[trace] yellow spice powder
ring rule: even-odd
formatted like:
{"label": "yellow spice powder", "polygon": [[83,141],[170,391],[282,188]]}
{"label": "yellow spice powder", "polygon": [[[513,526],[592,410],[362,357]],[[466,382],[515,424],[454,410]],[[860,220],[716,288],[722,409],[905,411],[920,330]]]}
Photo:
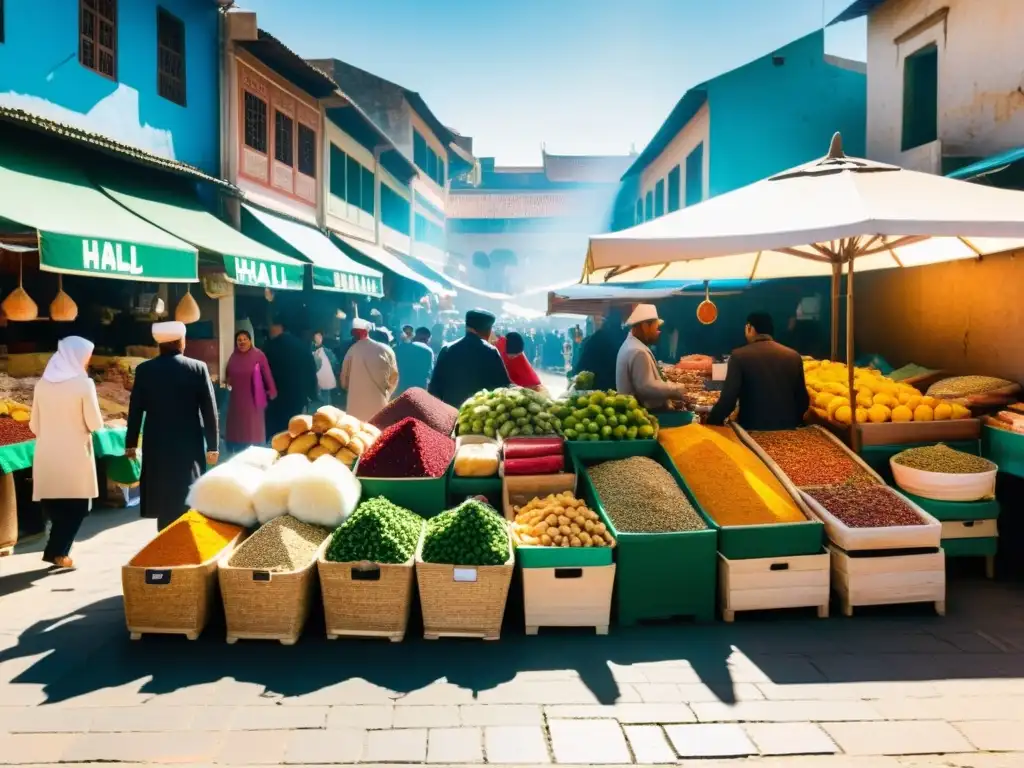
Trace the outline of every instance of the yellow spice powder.
{"label": "yellow spice powder", "polygon": [[160,532],[128,565],[138,567],[170,567],[188,565],[198,565],[205,562],[222,551],[242,531],[241,527],[209,519],[197,511],[189,511]]}
{"label": "yellow spice powder", "polygon": [[704,511],[721,526],[734,526],[807,521],[805,517],[781,484],[757,456],[741,442],[730,428],[693,425],[659,430],[658,439],[673,461]]}

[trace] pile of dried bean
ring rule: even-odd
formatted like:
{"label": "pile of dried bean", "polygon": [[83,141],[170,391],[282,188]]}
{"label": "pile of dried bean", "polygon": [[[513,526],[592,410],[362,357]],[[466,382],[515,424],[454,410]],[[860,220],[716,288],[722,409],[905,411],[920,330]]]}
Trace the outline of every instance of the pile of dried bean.
{"label": "pile of dried bean", "polygon": [[318,549],[331,533],[328,529],[304,523],[289,515],[283,515],[263,525],[238,548],[228,562],[228,566],[280,572],[288,572],[305,568],[313,561]]}
{"label": "pile of dried bean", "polygon": [[951,474],[971,474],[989,472],[997,469],[996,465],[981,457],[953,449],[943,444],[909,449],[896,455],[893,459],[894,463],[914,469],[931,472]]}
{"label": "pile of dried bean", "polygon": [[833,487],[809,489],[808,494],[833,515],[850,528],[867,528],[901,526],[925,525],[926,523],[904,500],[887,487],[877,485],[845,485]]}
{"label": "pile of dried bean", "polygon": [[605,512],[617,531],[621,533],[662,533],[705,530],[707,525],[689,501],[669,471],[651,458],[643,457],[631,457],[625,459],[605,462],[591,467],[587,470]]}
{"label": "pile of dried bean", "polygon": [[793,430],[752,432],[751,436],[796,486],[801,488],[838,485],[845,483],[872,483],[876,480],[862,467],[837,443],[818,429],[812,427]]}

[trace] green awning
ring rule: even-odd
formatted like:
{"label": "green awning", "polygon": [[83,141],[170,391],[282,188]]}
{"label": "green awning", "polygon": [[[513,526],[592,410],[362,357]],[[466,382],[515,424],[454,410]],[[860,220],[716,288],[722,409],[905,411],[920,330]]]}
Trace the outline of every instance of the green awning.
{"label": "green awning", "polygon": [[416,272],[405,265],[400,258],[390,251],[375,244],[366,242],[340,233],[332,232],[330,236],[333,242],[342,250],[351,249],[398,276],[419,284],[430,293],[442,295],[454,295],[454,291],[449,291],[440,283]]}
{"label": "green awning", "polygon": [[223,257],[227,279],[234,284],[272,288],[276,290],[302,290],[305,266],[303,262],[280,253],[244,235],[206,210],[195,194],[183,186],[173,185],[158,186],[132,177],[118,177],[109,174],[94,177],[101,188],[116,201],[141,217],[200,249]]}
{"label": "green awning", "polygon": [[365,295],[375,297],[383,296],[382,273],[354,261],[331,242],[326,235],[314,227],[275,215],[247,205],[243,205],[242,231],[269,246],[310,263],[312,274],[312,285],[314,289]]}
{"label": "green awning", "polygon": [[152,282],[194,282],[198,280],[198,256],[196,248],[125,209],[92,184],[81,169],[66,158],[42,155],[28,148],[0,143],[0,217],[38,231],[41,270],[53,272]]}

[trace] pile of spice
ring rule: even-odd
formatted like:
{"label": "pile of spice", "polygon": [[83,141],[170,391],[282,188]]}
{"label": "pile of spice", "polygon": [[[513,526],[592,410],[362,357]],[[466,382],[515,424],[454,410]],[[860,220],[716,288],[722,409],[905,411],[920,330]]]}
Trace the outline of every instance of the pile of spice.
{"label": "pile of spice", "polygon": [[241,527],[212,520],[195,511],[189,511],[160,532],[149,544],[130,561],[129,565],[134,567],[151,568],[201,565],[221,553],[242,531]]}
{"label": "pile of spice", "polygon": [[455,442],[451,438],[441,434],[417,419],[408,417],[384,430],[374,444],[368,448],[361,458],[357,470],[358,477],[379,478],[436,478],[444,475],[452,461],[455,451]]}
{"label": "pile of spice", "polygon": [[588,468],[588,473],[605,512],[618,533],[663,533],[704,530],[708,527],[674,479],[670,472],[653,459],[646,457],[630,457],[625,459],[605,462]]}
{"label": "pile of spice", "polygon": [[990,472],[998,469],[995,464],[981,457],[953,449],[943,443],[938,445],[908,449],[892,457],[895,463],[914,469],[931,472],[950,474],[972,474]]}
{"label": "pile of spice", "polygon": [[877,485],[844,485],[835,487],[810,489],[806,492],[829,512],[850,528],[866,528],[925,525],[926,521],[919,516],[907,503],[889,488]]}
{"label": "pile of spice", "polygon": [[410,417],[418,420],[445,436],[452,434],[458,419],[458,410],[430,394],[422,388],[414,387],[406,391],[399,397],[392,401],[374,416],[370,423],[382,430]]}
{"label": "pile of spice", "polygon": [[245,568],[276,572],[289,572],[307,567],[314,559],[320,546],[332,534],[328,529],[301,522],[289,514],[276,518],[261,527],[240,546],[227,562],[230,567]]}
{"label": "pile of spice", "polygon": [[938,398],[955,398],[987,394],[1001,393],[1010,394],[1019,390],[1020,386],[1014,382],[994,377],[973,375],[946,378],[928,387],[927,395]]}
{"label": "pile of spice", "polygon": [[730,526],[802,522],[808,521],[783,486],[756,454],[740,442],[732,429],[693,425],[660,430],[658,439],[669,455],[703,510],[721,526]]}
{"label": "pile of spice", "polygon": [[749,433],[755,441],[797,487],[801,488],[838,485],[846,483],[875,483],[875,479],[839,445],[819,429],[811,427],[793,430],[771,431],[757,431]]}
{"label": "pile of spice", "polygon": [[0,446],[12,445],[29,441],[34,440],[36,436],[32,432],[27,421],[20,421],[14,418],[8,417],[0,417]]}

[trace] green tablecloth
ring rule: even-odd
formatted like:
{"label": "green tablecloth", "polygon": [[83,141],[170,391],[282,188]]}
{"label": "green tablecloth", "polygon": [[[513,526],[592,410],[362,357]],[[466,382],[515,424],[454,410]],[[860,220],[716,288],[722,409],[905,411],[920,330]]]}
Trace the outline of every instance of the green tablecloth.
{"label": "green tablecloth", "polygon": [[[0,473],[7,474],[32,467],[35,445],[35,440],[0,447]],[[93,434],[93,445],[96,458],[123,457],[125,446],[126,428],[105,428]]]}

